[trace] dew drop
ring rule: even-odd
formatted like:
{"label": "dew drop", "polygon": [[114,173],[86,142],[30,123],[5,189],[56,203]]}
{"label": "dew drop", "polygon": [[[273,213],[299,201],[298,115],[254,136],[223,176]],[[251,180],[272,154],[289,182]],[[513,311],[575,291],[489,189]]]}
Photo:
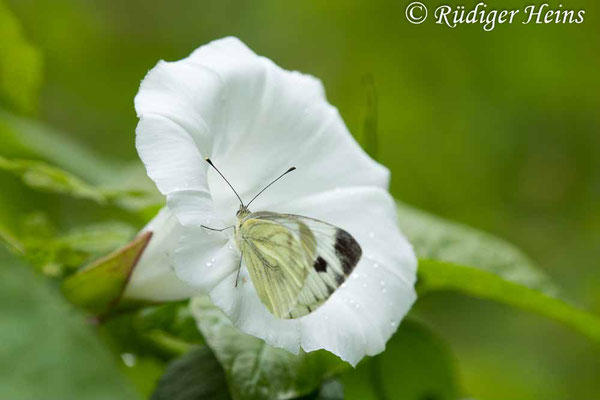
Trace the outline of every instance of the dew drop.
{"label": "dew drop", "polygon": [[385,286],[385,281],[382,280],[381,282],[380,280],[380,284],[382,287]]}
{"label": "dew drop", "polygon": [[382,293],[386,293],[387,291],[388,290],[384,287],[383,289],[382,287]]}
{"label": "dew drop", "polygon": [[371,266],[375,269],[379,268],[379,264],[377,263],[375,263]]}
{"label": "dew drop", "polygon": [[356,309],[359,309],[360,308],[360,304],[356,303],[355,306]]}
{"label": "dew drop", "polygon": [[209,261],[210,262],[206,262],[206,266],[209,267],[210,267],[214,264],[213,263]]}
{"label": "dew drop", "polygon": [[375,238],[375,233],[373,232],[369,232],[368,236],[370,237],[368,238]]}
{"label": "dew drop", "polygon": [[352,275],[354,280],[355,280],[359,278],[359,274],[357,273],[356,273]]}
{"label": "dew drop", "polygon": [[127,367],[131,367],[135,366],[137,360],[135,355],[131,353],[122,353],[121,356],[123,362]]}

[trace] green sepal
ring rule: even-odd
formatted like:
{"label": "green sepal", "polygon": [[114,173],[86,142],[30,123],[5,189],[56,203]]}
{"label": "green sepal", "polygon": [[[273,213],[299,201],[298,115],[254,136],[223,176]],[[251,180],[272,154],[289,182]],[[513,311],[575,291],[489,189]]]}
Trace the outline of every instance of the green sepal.
{"label": "green sepal", "polygon": [[102,315],[108,312],[119,302],[132,273],[140,257],[152,237],[152,232],[145,232],[137,237],[131,242],[120,249],[98,260],[65,279],[62,284],[61,289],[66,298],[72,303],[96,315]]}

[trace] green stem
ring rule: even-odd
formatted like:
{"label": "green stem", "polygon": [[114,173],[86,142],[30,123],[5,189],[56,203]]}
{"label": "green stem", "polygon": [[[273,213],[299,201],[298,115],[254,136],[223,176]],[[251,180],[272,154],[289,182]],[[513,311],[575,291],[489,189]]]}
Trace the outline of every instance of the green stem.
{"label": "green stem", "polygon": [[479,269],[434,260],[423,259],[419,261],[419,281],[417,285],[418,296],[434,291],[445,290],[458,291],[479,298],[492,300],[513,306],[551,318],[575,330],[600,344],[600,318],[590,313],[571,306],[563,301],[526,287],[506,280],[495,274]]}

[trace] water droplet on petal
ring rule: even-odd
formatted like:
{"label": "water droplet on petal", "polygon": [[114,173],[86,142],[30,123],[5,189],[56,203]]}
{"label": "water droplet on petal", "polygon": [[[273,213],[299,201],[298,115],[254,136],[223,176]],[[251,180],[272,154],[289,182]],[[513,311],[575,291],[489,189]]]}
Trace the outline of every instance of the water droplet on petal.
{"label": "water droplet on petal", "polygon": [[210,262],[206,262],[206,266],[209,267],[210,267],[214,264],[213,263],[209,261]]}
{"label": "water droplet on petal", "polygon": [[382,280],[381,282],[380,280],[380,284],[382,287],[385,286],[385,281]]}
{"label": "water droplet on petal", "polygon": [[369,232],[368,236],[370,237],[368,238],[375,238],[375,233],[373,232]]}
{"label": "water droplet on petal", "polygon": [[374,263],[373,266],[374,269],[376,269],[380,266],[379,265],[378,263]]}
{"label": "water droplet on petal", "polygon": [[359,274],[357,273],[356,273],[352,275],[353,279],[355,280],[359,278]]}
{"label": "water droplet on petal", "polygon": [[359,309],[360,308],[360,304],[356,303],[355,306],[356,309]]}
{"label": "water droplet on petal", "polygon": [[382,293],[386,293],[387,291],[388,290],[384,287],[382,290]]}

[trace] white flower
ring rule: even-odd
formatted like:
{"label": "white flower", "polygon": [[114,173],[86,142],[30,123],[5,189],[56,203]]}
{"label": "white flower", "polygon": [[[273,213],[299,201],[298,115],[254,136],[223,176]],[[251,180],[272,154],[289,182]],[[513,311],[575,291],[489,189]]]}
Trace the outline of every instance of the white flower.
{"label": "white flower", "polygon": [[[263,339],[269,344],[293,352],[326,349],[354,365],[364,356],[380,353],[415,299],[416,259],[410,246],[397,228],[394,202],[387,191],[389,172],[365,154],[350,135],[337,110],[327,102],[321,82],[311,76],[284,70],[268,59],[256,55],[236,38],[225,38],[200,47],[187,58],[176,62],[161,62],[148,73],[134,102],[140,119],[137,129],[137,148],[150,176],[167,199],[167,206],[148,229],[170,231],[154,239],[133,275],[127,296],[162,300],[189,297],[192,293],[207,293],[240,330]],[[219,228],[235,224],[238,201],[229,187],[203,160],[209,156],[246,202],[267,183],[291,166],[298,170],[273,186],[252,204],[252,211],[264,210],[305,215],[337,225],[351,233],[363,248],[363,257],[347,281],[317,311],[296,320],[277,320],[259,300],[246,269],[242,268],[239,286],[234,285],[240,255],[230,231],[221,233],[205,230],[201,225]]]}

